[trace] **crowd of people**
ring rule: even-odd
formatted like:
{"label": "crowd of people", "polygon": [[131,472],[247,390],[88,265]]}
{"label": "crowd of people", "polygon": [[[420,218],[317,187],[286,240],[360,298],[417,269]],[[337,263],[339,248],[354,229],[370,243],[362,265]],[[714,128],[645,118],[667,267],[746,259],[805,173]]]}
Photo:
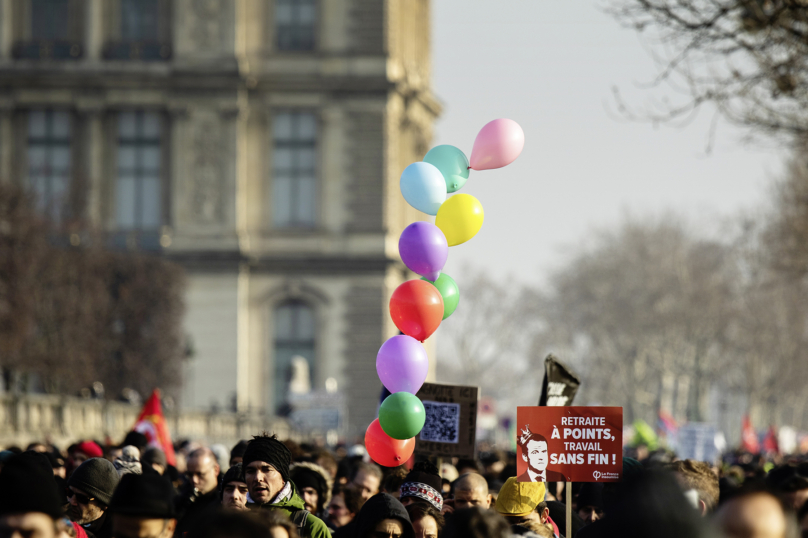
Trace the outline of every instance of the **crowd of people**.
{"label": "crowd of people", "polygon": [[264,433],[230,448],[187,441],[177,443],[172,461],[141,434],[131,431],[119,446],[84,439],[63,451],[48,443],[32,443],[24,449],[12,446],[0,452],[0,537],[147,538],[194,537],[351,538],[506,538],[517,536],[553,538],[636,537],[674,537],[787,538],[808,537],[808,464],[789,458],[772,461],[748,454],[727,454],[718,466],[691,460],[677,460],[673,454],[658,450],[641,460],[624,456],[621,482],[572,484],[572,521],[567,529],[564,482],[521,482],[516,477],[516,454],[484,451],[477,460],[425,460],[394,468],[383,468],[372,463],[361,445],[333,450],[286,440]]}

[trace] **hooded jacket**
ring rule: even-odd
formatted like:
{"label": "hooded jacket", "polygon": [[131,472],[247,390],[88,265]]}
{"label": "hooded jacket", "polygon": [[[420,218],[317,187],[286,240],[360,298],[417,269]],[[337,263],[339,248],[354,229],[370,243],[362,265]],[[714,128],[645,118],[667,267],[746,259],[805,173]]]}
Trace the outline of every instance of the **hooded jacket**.
{"label": "hooded jacket", "polygon": [[[273,504],[269,503],[264,504],[250,503],[248,498],[248,502],[247,507],[251,509],[257,509],[280,510],[284,512],[294,521],[294,513],[305,509],[303,500],[300,496],[294,484],[290,482],[292,486],[292,496]],[[301,538],[331,538],[331,534],[324,522],[313,514],[308,513],[304,526],[297,528]]]}
{"label": "hooded jacket", "polygon": [[414,538],[414,533],[411,521],[407,512],[402,503],[387,493],[379,493],[368,499],[362,507],[355,519],[356,523],[356,532],[353,538],[366,538],[375,528],[378,523],[385,519],[396,519],[402,522],[404,529],[402,538]]}

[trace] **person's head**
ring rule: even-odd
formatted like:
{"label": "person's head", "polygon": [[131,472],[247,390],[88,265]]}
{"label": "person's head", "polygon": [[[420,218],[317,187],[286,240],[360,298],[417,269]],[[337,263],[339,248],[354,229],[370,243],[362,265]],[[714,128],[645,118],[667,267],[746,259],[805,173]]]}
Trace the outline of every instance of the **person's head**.
{"label": "person's head", "polygon": [[28,452],[7,459],[0,476],[0,536],[27,536],[39,538],[51,538],[56,536],[56,522],[62,515],[61,505],[64,501],[59,493],[48,460],[42,453]]}
{"label": "person's head", "polygon": [[245,440],[241,440],[230,450],[230,457],[229,464],[231,467],[237,463],[241,463],[248,443],[249,442]]}
{"label": "person's head", "polygon": [[138,449],[130,444],[122,448],[121,455],[117,457],[113,460],[113,464],[120,476],[127,474],[142,474],[142,465],[140,459],[140,453]]}
{"label": "person's head", "polygon": [[442,486],[441,479],[437,467],[428,462],[424,461],[415,464],[411,472],[407,474],[400,488],[400,494],[399,499],[404,506],[419,500],[427,502],[434,506],[436,510],[441,511],[443,507]]}
{"label": "person's head", "polygon": [[237,463],[229,469],[225,474],[222,483],[222,507],[238,510],[247,510],[246,506],[248,489],[244,475],[243,468],[241,463]]}
{"label": "person's head", "polygon": [[444,519],[440,511],[430,504],[419,500],[406,506],[413,528],[415,538],[437,538],[444,526]]}
{"label": "person's head", "polygon": [[523,460],[528,463],[530,469],[537,473],[541,473],[546,469],[549,461],[548,450],[548,444],[546,438],[539,434],[531,432],[520,437],[520,441],[521,455]]}
{"label": "person's head", "polygon": [[579,492],[576,505],[578,514],[585,524],[591,523],[602,518],[604,513],[603,498],[603,483],[584,483]]}
{"label": "person's head", "polygon": [[808,463],[803,463],[799,465],[783,465],[775,468],[770,471],[766,478],[766,483],[770,489],[776,492],[792,506],[794,510],[799,510],[805,503],[808,499]]}
{"label": "person's head", "polygon": [[791,507],[770,492],[762,488],[754,486],[750,488],[742,488],[716,510],[714,518],[716,523],[726,538],[795,538],[799,535],[796,523]]}
{"label": "person's head", "polygon": [[305,508],[312,513],[320,514],[330,499],[331,485],[330,476],[327,471],[318,465],[313,463],[304,462],[295,464],[290,467],[290,478],[303,500],[304,500]]}
{"label": "person's head", "polygon": [[260,511],[260,516],[262,520],[266,525],[272,538],[299,538],[298,528],[284,512],[273,510]]}
{"label": "person's head", "polygon": [[244,454],[242,463],[249,492],[253,501],[259,504],[269,503],[283,488],[285,484],[289,479],[289,466],[291,462],[291,454],[288,448],[274,435],[263,434],[255,437],[249,442]]}
{"label": "person's head", "polygon": [[413,528],[407,512],[403,505],[396,499],[387,493],[379,493],[366,501],[356,518],[354,537],[360,538],[413,538]]}
{"label": "person's head", "polygon": [[70,453],[72,464],[74,468],[80,465],[85,461],[91,458],[98,458],[103,457],[103,451],[98,444],[91,440],[86,440],[73,446],[73,449]]}
{"label": "person's head", "polygon": [[166,456],[163,450],[157,447],[150,447],[144,451],[141,460],[142,465],[150,466],[157,474],[162,475],[164,474],[168,466]]}
{"label": "person's head", "polygon": [[714,474],[710,465],[706,463],[694,460],[680,460],[667,465],[668,469],[673,472],[684,491],[694,491],[699,499],[697,509],[705,516],[716,508],[719,498],[719,478]]}
{"label": "person's head", "polygon": [[84,524],[94,521],[103,515],[109,504],[120,478],[118,473],[113,464],[104,458],[96,457],[84,461],[73,473],[67,481],[68,512],[69,518],[79,524]]}
{"label": "person's head", "polygon": [[511,538],[511,528],[506,520],[496,512],[478,506],[471,508],[457,510],[453,513],[447,524],[442,538]]}
{"label": "person's head", "polygon": [[516,477],[509,477],[501,488],[497,498],[495,508],[498,513],[503,516],[512,524],[516,524],[524,520],[540,520],[541,516],[536,509],[544,500],[546,490],[545,483],[539,482],[519,482]]}
{"label": "person's head", "polygon": [[176,517],[174,505],[174,491],[170,481],[159,475],[150,473],[145,475],[127,474],[123,476],[110,504],[110,511],[112,515],[112,531],[114,538],[171,538],[176,527]]}
{"label": "person's head", "polygon": [[334,491],[330,501],[326,508],[329,521],[337,528],[342,527],[352,521],[360,509],[363,501],[358,491],[353,486],[338,486]]}
{"label": "person's head", "polygon": [[479,506],[483,508],[490,508],[492,499],[486,479],[480,475],[475,473],[471,473],[460,476],[454,484],[454,503],[455,509],[464,509]]}
{"label": "person's head", "polygon": [[382,473],[380,468],[374,464],[361,462],[355,468],[352,477],[351,483],[357,490],[365,501],[378,493],[382,478]]}
{"label": "person's head", "polygon": [[213,452],[206,448],[200,448],[192,451],[188,458],[186,470],[186,476],[202,496],[215,490],[218,486],[218,479],[220,468]]}
{"label": "person's head", "polygon": [[128,445],[135,446],[142,454],[148,446],[148,438],[142,433],[134,430],[127,433],[121,445],[122,446],[126,446]]}
{"label": "person's head", "polygon": [[381,491],[388,493],[396,498],[400,498],[400,489],[408,473],[408,468],[404,465],[402,465],[388,470],[382,482]]}

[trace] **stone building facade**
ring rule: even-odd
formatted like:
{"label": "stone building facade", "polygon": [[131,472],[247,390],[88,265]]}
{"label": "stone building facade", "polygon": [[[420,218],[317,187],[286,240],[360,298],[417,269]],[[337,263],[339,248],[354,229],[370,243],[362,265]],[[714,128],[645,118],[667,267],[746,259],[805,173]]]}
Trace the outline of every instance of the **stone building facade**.
{"label": "stone building facade", "polygon": [[399,175],[405,166],[424,157],[440,107],[430,88],[430,0],[0,0],[0,181],[20,181],[35,192],[40,209],[59,219],[76,210],[108,234],[118,248],[155,250],[183,265],[188,273],[186,328],[194,354],[186,364],[180,402],[183,407],[275,412],[285,401],[286,380],[293,356],[307,360],[313,389],[321,389],[330,378],[347,397],[350,435],[360,435],[375,415],[380,386],[374,367],[378,346],[396,331],[386,310],[390,294],[408,275],[397,254],[397,239],[403,227],[422,216],[405,203],[398,188]]}

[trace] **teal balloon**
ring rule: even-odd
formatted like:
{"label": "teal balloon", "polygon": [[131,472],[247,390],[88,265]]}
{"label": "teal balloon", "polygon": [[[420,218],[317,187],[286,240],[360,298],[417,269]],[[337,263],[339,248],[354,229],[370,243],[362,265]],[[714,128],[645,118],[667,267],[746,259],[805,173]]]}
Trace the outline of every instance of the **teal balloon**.
{"label": "teal balloon", "polygon": [[387,397],[382,403],[379,410],[379,423],[386,434],[394,439],[403,440],[412,438],[420,432],[425,423],[425,409],[419,398],[413,394],[406,392],[397,392]]}
{"label": "teal balloon", "polygon": [[439,145],[429,150],[423,161],[431,164],[437,168],[443,176],[447,187],[447,192],[452,193],[462,188],[465,184],[469,176],[469,160],[461,150],[451,145]]}
{"label": "teal balloon", "polygon": [[455,281],[448,275],[442,272],[441,273],[437,280],[433,282],[424,277],[420,279],[431,283],[437,288],[443,299],[444,305],[444,309],[443,320],[447,319],[457,308],[459,301],[459,290]]}

